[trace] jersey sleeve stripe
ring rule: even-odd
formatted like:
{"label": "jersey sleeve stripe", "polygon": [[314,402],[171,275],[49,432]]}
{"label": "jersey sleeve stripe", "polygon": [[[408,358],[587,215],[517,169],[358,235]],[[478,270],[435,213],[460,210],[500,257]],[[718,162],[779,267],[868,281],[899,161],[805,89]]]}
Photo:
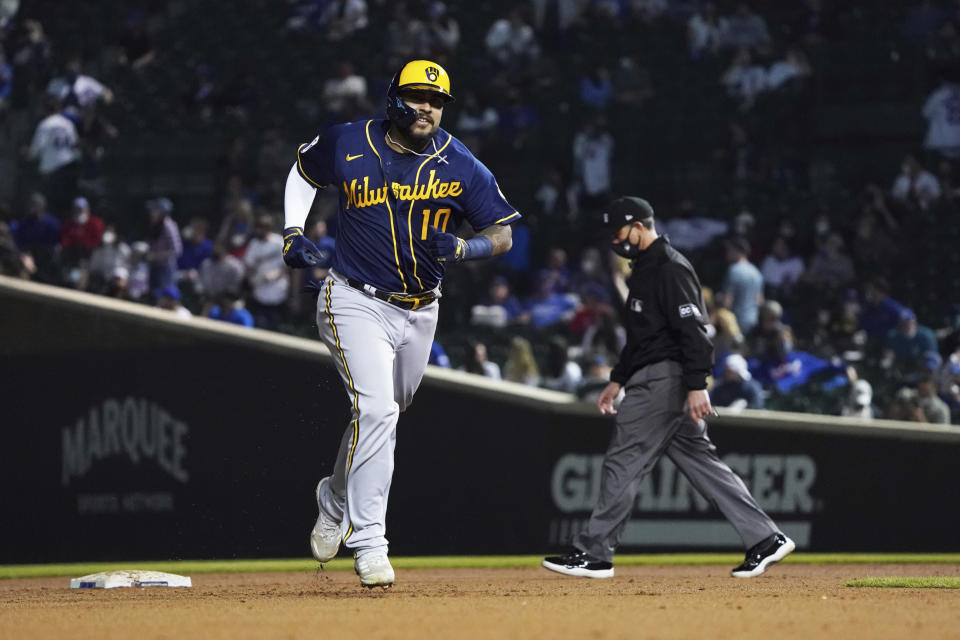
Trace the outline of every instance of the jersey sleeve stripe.
{"label": "jersey sleeve stripe", "polygon": [[499,224],[512,219],[516,217],[520,216],[519,212],[514,212],[514,213],[510,215],[500,219],[494,222],[493,224]]}
{"label": "jersey sleeve stripe", "polygon": [[298,173],[308,182],[312,185],[318,188],[324,189],[327,187],[318,183],[309,177],[305,171],[302,165],[301,158],[301,150],[306,146],[306,142],[298,147],[297,154],[297,163]]}
{"label": "jersey sleeve stripe", "polygon": [[[417,201],[412,200],[408,212],[408,233],[410,245],[410,252],[414,264],[413,273],[420,287],[421,293],[424,289],[422,282],[417,273],[417,263],[413,243],[412,218],[412,211]],[[433,158],[437,157],[449,144],[453,137],[448,135],[446,142],[438,149],[424,160],[418,168],[415,178],[414,187],[414,194],[419,183],[419,176],[424,166]]]}
{"label": "jersey sleeve stripe", "polygon": [[[406,293],[408,289],[400,263],[393,212],[389,200],[389,187],[384,174],[384,183],[387,190],[387,198],[385,202],[390,216],[391,233],[393,242],[395,262],[398,270],[403,288],[403,292]],[[368,120],[365,127],[366,137],[369,145],[378,158],[382,170],[382,158],[374,145],[370,136],[370,126],[373,120]]]}

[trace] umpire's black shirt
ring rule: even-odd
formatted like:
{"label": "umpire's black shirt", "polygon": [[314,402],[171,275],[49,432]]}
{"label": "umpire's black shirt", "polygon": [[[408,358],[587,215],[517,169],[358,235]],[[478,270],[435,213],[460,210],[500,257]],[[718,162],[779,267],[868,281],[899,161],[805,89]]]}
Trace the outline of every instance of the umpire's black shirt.
{"label": "umpire's black shirt", "polygon": [[688,390],[705,389],[707,376],[713,367],[714,351],[706,329],[707,317],[700,284],[693,267],[685,257],[671,246],[666,238],[661,235],[633,262],[633,270],[627,281],[629,291],[626,307],[627,342],[610,376],[611,381],[624,384],[634,372],[645,366],[666,360],[672,360],[681,363],[684,383]]}

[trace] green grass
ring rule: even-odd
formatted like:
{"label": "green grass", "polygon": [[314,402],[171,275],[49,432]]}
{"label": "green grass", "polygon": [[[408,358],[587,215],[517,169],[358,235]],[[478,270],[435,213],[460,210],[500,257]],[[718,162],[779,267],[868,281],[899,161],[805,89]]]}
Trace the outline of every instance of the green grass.
{"label": "green grass", "polygon": [[933,588],[960,589],[960,577],[873,577],[846,581],[845,586],[850,587],[895,588]]}
{"label": "green grass", "polygon": [[[186,575],[210,573],[301,572],[315,571],[318,565],[313,559],[266,559],[262,560],[207,560],[100,562],[64,564],[0,565],[0,579],[54,577],[77,577],[98,572],[122,569],[135,569],[161,571]],[[519,568],[539,566],[541,556],[440,556],[436,557],[391,557],[391,563],[398,569],[492,568]],[[796,564],[960,564],[960,554],[872,554],[840,553],[836,554],[794,553],[785,562]],[[615,559],[616,566],[664,566],[735,565],[742,561],[742,554],[734,553],[717,554],[663,554],[619,555]],[[352,570],[353,563],[351,558],[338,558],[324,565],[327,571]]]}

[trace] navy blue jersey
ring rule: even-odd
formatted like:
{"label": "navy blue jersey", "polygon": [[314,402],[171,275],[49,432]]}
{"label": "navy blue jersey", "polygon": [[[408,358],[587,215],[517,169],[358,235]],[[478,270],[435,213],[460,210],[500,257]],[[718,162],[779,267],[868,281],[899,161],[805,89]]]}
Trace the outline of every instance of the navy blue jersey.
{"label": "navy blue jersey", "polygon": [[312,186],[323,188],[333,185],[339,190],[340,205],[333,268],[342,274],[387,291],[415,293],[435,288],[443,277],[445,265],[430,257],[427,238],[437,231],[454,232],[465,218],[476,232],[494,224],[508,224],[520,219],[520,214],[507,202],[490,171],[458,140],[441,128],[435,136],[436,152],[431,144],[423,155],[394,152],[383,139],[390,126],[388,120],[369,120],[333,126],[297,150],[298,173]]}

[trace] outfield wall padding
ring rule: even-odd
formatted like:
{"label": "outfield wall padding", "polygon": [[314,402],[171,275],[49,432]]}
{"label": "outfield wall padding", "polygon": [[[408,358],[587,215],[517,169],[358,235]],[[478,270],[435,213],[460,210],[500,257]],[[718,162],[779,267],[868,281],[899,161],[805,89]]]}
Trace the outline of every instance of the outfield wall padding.
{"label": "outfield wall padding", "polygon": [[[321,343],[199,319],[181,320],[164,311],[0,277],[0,385],[3,401],[0,461],[5,526],[0,529],[0,563],[146,559],[308,556],[307,535],[316,517],[313,488],[332,465],[350,414],[347,399],[328,353]],[[430,367],[412,406],[400,419],[387,527],[393,554],[528,554],[560,549],[588,516],[597,495],[600,463],[613,423],[571,397]],[[764,412],[746,412],[712,419],[710,430],[721,456],[740,474],[762,504],[803,549],[819,551],[956,551],[960,519],[951,490],[960,484],[960,429]],[[734,531],[665,459],[641,485],[634,516],[625,531],[623,551],[732,550],[742,546]]]}

